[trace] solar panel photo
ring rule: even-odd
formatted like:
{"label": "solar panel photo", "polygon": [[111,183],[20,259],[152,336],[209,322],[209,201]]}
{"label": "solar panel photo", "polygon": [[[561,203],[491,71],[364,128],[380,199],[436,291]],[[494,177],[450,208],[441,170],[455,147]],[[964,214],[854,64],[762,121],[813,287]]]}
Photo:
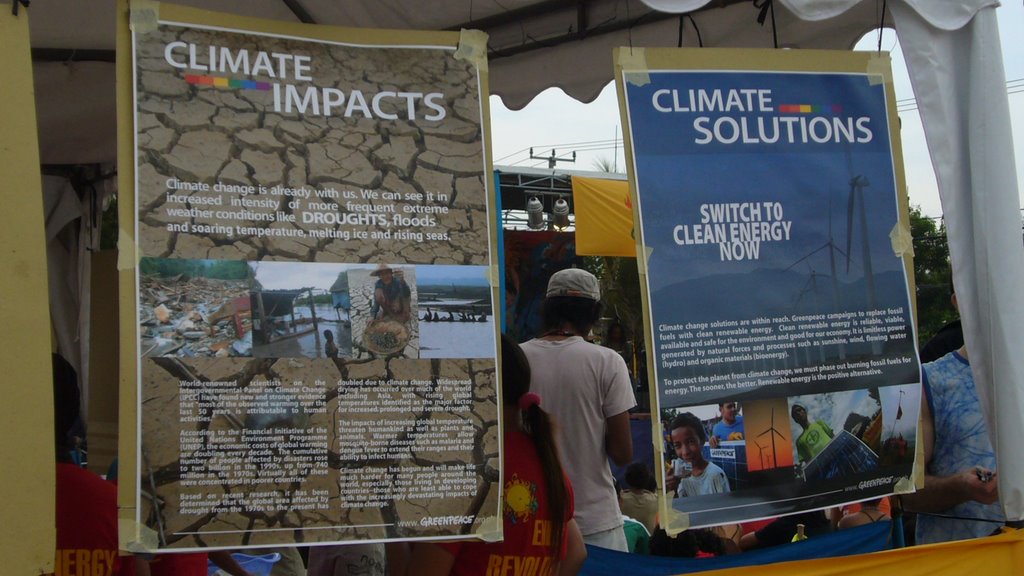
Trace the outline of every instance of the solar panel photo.
{"label": "solar panel photo", "polygon": [[829,480],[846,476],[851,476],[877,469],[879,465],[878,456],[865,444],[855,436],[847,431],[843,430],[816,456],[808,463],[804,470],[805,479],[809,482]]}

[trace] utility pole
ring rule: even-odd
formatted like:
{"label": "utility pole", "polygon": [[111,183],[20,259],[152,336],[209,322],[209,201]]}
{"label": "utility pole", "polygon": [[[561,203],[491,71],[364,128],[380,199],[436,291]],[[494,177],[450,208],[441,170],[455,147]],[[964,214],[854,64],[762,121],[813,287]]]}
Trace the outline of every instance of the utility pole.
{"label": "utility pole", "polygon": [[542,156],[534,156],[534,150],[531,146],[530,151],[530,159],[547,160],[549,169],[555,169],[557,162],[570,162],[575,163],[576,159],[576,153],[574,150],[572,153],[571,159],[567,157],[563,158],[557,157],[555,149],[552,149],[550,155],[546,157]]}

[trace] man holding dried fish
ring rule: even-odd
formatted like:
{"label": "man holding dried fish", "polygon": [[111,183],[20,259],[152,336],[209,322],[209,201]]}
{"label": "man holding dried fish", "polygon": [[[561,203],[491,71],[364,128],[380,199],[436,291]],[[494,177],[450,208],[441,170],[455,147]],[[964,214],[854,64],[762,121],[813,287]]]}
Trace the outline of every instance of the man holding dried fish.
{"label": "man holding dried fish", "polygon": [[410,319],[411,303],[411,291],[404,278],[404,272],[400,269],[393,269],[389,266],[382,263],[370,274],[378,278],[375,284],[373,303],[371,307],[371,320],[393,320],[405,324]]}

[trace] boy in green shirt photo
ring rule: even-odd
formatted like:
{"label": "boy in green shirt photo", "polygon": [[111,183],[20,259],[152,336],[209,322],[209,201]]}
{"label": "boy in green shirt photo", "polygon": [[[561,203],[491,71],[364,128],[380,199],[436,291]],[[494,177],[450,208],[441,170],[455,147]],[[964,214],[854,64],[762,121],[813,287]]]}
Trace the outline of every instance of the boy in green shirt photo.
{"label": "boy in green shirt photo", "polygon": [[799,404],[794,404],[791,409],[791,415],[794,421],[802,426],[803,431],[797,439],[796,443],[800,461],[805,463],[810,461],[830,443],[834,436],[832,429],[821,419],[809,424],[806,407]]}

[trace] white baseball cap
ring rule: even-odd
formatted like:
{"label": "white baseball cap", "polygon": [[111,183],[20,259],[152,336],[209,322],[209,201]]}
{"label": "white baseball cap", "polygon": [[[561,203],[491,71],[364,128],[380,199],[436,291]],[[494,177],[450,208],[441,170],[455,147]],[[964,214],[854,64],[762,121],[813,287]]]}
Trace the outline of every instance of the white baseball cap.
{"label": "white baseball cap", "polygon": [[546,294],[547,297],[556,297],[563,296],[588,298],[596,301],[600,301],[600,291],[598,279],[592,274],[581,269],[572,268],[559,271],[552,275],[549,281]]}

